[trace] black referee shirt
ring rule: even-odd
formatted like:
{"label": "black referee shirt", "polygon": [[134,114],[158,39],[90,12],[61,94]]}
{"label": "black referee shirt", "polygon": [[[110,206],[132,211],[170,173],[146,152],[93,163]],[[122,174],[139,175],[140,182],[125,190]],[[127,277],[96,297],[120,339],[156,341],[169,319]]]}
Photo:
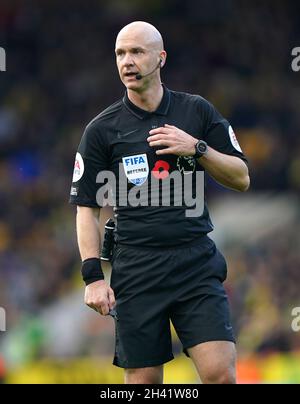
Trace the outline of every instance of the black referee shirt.
{"label": "black referee shirt", "polygon": [[[147,140],[150,130],[167,124],[176,126],[195,137],[206,141],[209,146],[222,153],[239,157],[246,162],[233,131],[230,125],[209,102],[200,96],[168,90],[164,85],[164,93],[161,103],[155,112],[147,112],[134,105],[129,99],[126,91],[124,97],[103,111],[87,125],[80,143],[76,157],[70,200],[71,204],[90,207],[99,207],[102,203],[97,192],[107,181],[97,179],[97,175],[109,171],[115,175],[116,183],[113,191],[117,226],[116,234],[118,242],[129,245],[154,247],[175,246],[190,242],[213,230],[206,203],[201,215],[196,217],[187,217],[186,212],[187,208],[183,200],[181,206],[174,202],[174,190],[171,186],[170,206],[161,206],[162,199],[157,206],[150,206],[151,186],[155,176],[160,191],[165,178],[175,170],[181,174],[183,181],[186,175],[192,175],[192,192],[195,197],[196,172],[204,170],[195,159],[190,157],[184,158],[173,155],[156,155],[156,148],[150,147]],[[120,203],[120,196],[127,198],[129,192],[136,192],[146,187],[149,191],[146,200],[141,197],[141,206],[124,206],[124,202]],[[128,186],[119,189],[120,178],[123,174]]]}

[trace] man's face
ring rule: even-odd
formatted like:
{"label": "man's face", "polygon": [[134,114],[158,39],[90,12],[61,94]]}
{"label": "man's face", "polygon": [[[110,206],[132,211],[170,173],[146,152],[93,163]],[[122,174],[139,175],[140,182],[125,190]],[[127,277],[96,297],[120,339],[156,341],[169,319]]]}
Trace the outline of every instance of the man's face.
{"label": "man's face", "polygon": [[134,33],[126,33],[118,36],[116,43],[116,50],[115,48],[117,66],[121,80],[127,89],[138,91],[148,88],[153,79],[159,77],[158,71],[156,71],[152,74],[140,80],[136,80],[136,74],[139,73],[143,75],[148,73],[155,69],[159,62],[159,51],[148,41],[141,35],[134,35]]}

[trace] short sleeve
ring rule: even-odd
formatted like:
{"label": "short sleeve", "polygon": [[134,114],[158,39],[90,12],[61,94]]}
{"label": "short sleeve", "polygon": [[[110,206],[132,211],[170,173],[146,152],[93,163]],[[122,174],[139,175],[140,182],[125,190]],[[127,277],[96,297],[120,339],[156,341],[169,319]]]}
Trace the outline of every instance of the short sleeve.
{"label": "short sleeve", "polygon": [[76,154],[69,203],[77,205],[91,207],[99,207],[96,199],[97,191],[104,184],[100,184],[96,181],[98,173],[104,170],[108,170],[109,164],[109,159],[108,148],[104,138],[96,124],[92,123],[86,127]]}
{"label": "short sleeve", "polygon": [[230,155],[235,156],[241,158],[244,162],[248,163],[247,159],[243,153],[239,144],[236,136],[232,127],[227,120],[223,118],[223,117],[212,104],[205,100],[203,100],[202,108],[203,124],[204,133],[203,134],[203,139],[207,142],[209,146],[221,153]]}

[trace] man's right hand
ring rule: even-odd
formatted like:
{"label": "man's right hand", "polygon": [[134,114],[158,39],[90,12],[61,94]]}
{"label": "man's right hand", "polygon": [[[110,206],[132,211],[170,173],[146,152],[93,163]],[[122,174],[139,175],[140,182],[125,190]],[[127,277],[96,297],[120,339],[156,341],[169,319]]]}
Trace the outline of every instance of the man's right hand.
{"label": "man's right hand", "polygon": [[113,309],[115,305],[115,298],[114,293],[110,286],[103,280],[99,280],[88,285],[85,290],[85,296],[84,300],[86,305],[97,311],[103,315],[108,315],[109,311]]}

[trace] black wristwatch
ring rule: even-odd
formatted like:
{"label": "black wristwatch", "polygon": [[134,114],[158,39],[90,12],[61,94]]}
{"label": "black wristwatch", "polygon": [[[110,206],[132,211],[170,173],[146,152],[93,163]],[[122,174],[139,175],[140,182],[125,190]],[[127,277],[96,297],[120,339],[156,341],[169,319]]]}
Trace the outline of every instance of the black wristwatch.
{"label": "black wristwatch", "polygon": [[195,145],[195,153],[193,157],[197,159],[201,157],[207,153],[207,149],[208,147],[206,142],[202,140],[199,140]]}

